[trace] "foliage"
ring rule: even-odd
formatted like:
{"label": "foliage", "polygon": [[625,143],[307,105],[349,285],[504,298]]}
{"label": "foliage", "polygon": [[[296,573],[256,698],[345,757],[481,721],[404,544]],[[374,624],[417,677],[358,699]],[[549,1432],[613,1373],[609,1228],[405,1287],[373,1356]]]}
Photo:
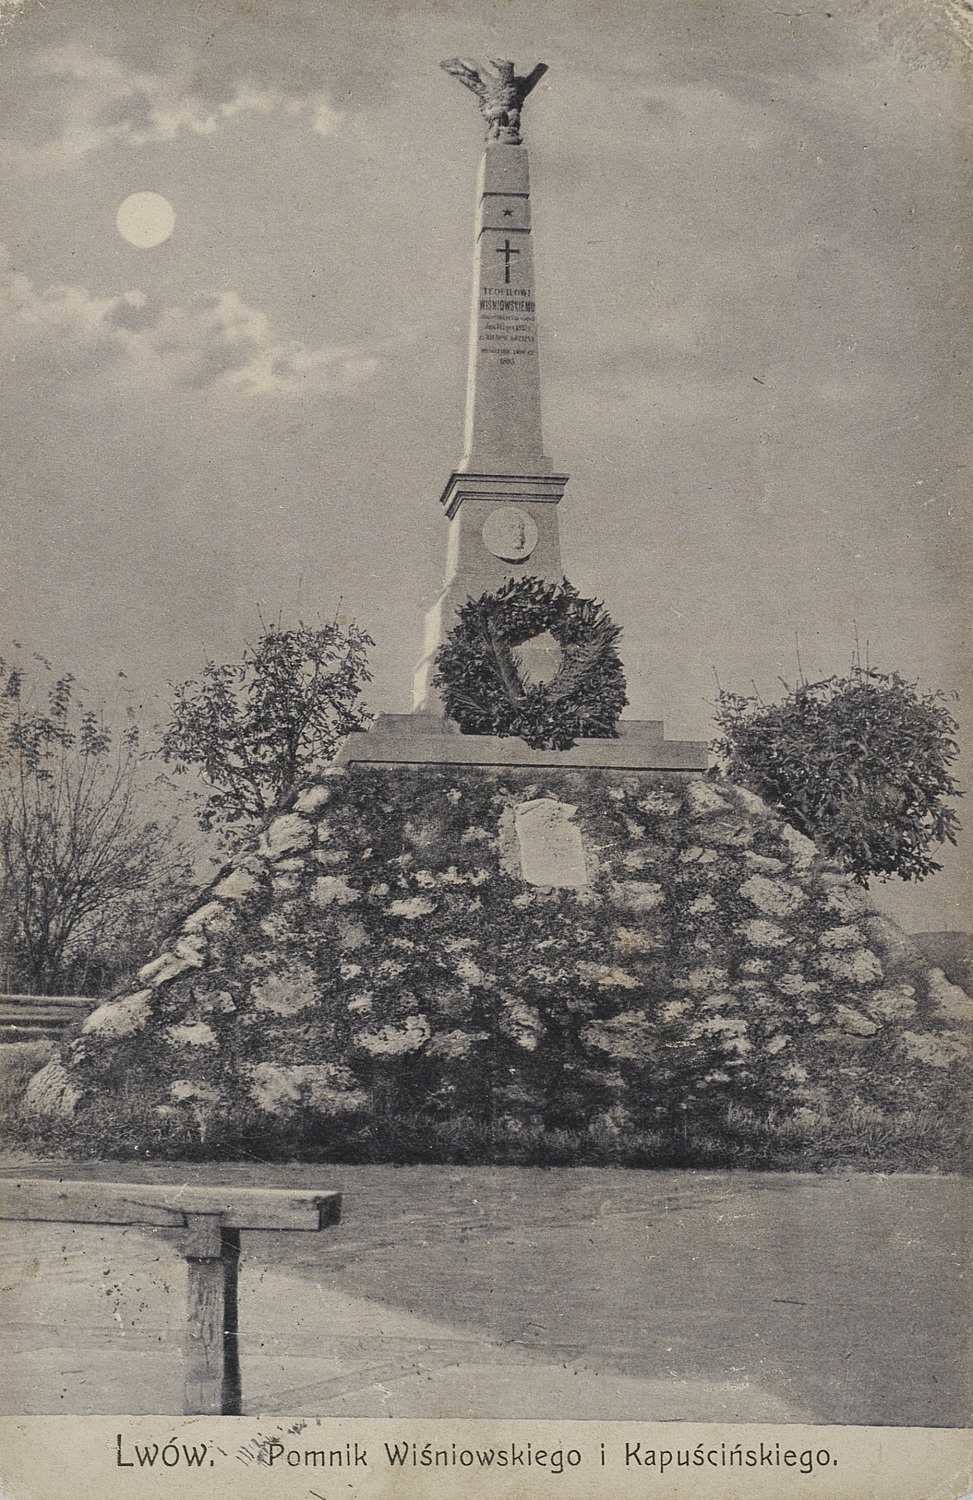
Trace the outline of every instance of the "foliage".
{"label": "foliage", "polygon": [[[437,654],[433,685],[441,690],[447,712],[465,733],[520,737],[534,749],[567,749],[579,738],[615,737],[617,719],[626,703],[624,670],[614,645],[621,634],[600,603],[581,598],[567,580],[560,586],[530,576],[506,581],[496,593],[487,593],[460,608],[459,619]],[[548,632],[562,649],[562,660],[551,682],[530,682],[516,660],[515,647]]]}
{"label": "foliage", "polygon": [[757,697],[720,691],[716,721],[723,735],[714,748],[722,755],[727,776],[763,797],[863,886],[871,875],[918,880],[941,868],[928,851],[945,841],[955,844],[960,822],[946,799],[962,795],[948,769],[957,754],[956,724],[940,692],[920,694],[915,683],[856,664],[848,677],[801,683],[776,704],[765,704]]}
{"label": "foliage", "polygon": [[[48,685],[32,680],[22,668],[0,659],[0,927],[5,959],[1,982],[9,989],[41,994],[104,992],[143,962],[176,908],[187,900],[193,887],[189,858],[175,838],[173,827],[146,816],[143,809],[147,786],[137,724],[130,714],[121,735],[113,734],[101,711],[88,707],[77,697],[73,677],[67,674]],[[50,673],[49,664],[35,656],[40,672]]]}
{"label": "foliage", "polygon": [[224,664],[207,661],[200,680],[187,681],[176,688],[171,720],[161,741],[161,754],[181,775],[191,767],[200,769],[208,791],[193,794],[201,828],[216,831],[230,848],[240,844],[250,827],[283,802],[306,774],[331,759],[344,735],[366,726],[369,716],[359,701],[362,684],[370,680],[365,649],[375,642],[353,622],[345,627],[336,621],[325,626],[282,629],[279,624],[266,628],[255,646],[246,645],[241,662]]}

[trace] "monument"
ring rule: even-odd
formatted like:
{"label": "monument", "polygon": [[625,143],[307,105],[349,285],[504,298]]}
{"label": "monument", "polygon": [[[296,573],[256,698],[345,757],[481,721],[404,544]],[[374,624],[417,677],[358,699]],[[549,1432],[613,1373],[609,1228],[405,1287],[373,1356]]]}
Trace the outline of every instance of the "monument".
{"label": "monument", "polygon": [[[545,452],[542,429],[541,380],[532,243],[528,150],[521,133],[521,112],[525,99],[548,69],[540,63],[524,78],[516,75],[512,61],[495,61],[493,73],[452,58],[441,65],[476,94],[486,126],[486,142],[478,176],[464,450],[440,497],[449,528],[444,586],[427,616],[423,652],[415,673],[412,715],[381,714],[369,731],[349,738],[339,755],[339,764],[565,765],[697,772],[707,769],[706,743],[665,740],[662,721],[620,720],[607,735],[592,734],[566,748],[534,748],[517,735],[463,734],[447,712],[436,682],[440,653],[464,605],[518,580],[536,579],[556,589],[563,581],[557,509],[568,481]],[[508,668],[513,696],[524,681],[551,681],[563,656],[549,630],[517,643]]]}
{"label": "monument", "polygon": [[454,60],[444,65],[476,94],[488,129],[478,204],[465,452],[441,494],[449,529],[445,589],[431,613],[413,714],[383,715],[280,806],[170,932],[160,954],[90,1016],[28,1085],[30,1131],[59,1148],[136,1155],[332,1160],[658,1165],[820,1165],[821,1140],[853,1154],[863,1118],[889,1132],[918,1114],[951,1129],[967,1108],[970,1051],[963,1028],[972,1006],[814,845],[746,790],[705,771],[705,745],[665,741],[661,724],[620,720],[625,694],[615,628],[597,603],[581,599],[562,579],[556,514],[566,481],[544,454],[523,105],[544,67],[520,79],[506,61],[488,73]]}

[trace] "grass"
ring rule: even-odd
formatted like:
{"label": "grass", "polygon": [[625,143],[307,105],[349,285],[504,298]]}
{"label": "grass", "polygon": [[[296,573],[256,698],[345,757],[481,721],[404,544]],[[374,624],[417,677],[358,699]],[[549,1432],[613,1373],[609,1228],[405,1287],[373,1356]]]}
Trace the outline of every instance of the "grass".
{"label": "grass", "polygon": [[973,1159],[965,1117],[947,1118],[930,1109],[905,1112],[892,1118],[871,1107],[850,1108],[843,1116],[805,1115],[798,1118],[731,1105],[705,1122],[677,1121],[651,1131],[610,1131],[600,1126],[578,1129],[554,1129],[532,1124],[513,1129],[467,1116],[437,1121],[421,1111],[358,1123],[336,1133],[333,1124],[305,1120],[274,1124],[223,1123],[202,1139],[150,1124],[133,1140],[131,1112],[124,1110],[124,1129],[113,1121],[110,1106],[78,1125],[46,1122],[13,1132],[15,1142],[36,1153],[87,1159],[304,1162],[360,1164],[577,1167],[584,1166],[651,1169],[734,1169],[819,1172],[847,1169],[881,1172],[965,1172]]}
{"label": "grass", "polygon": [[242,1108],[235,1119],[213,1121],[202,1137],[148,1113],[138,1126],[139,1101],[123,1096],[105,1098],[75,1121],[38,1120],[24,1115],[23,1100],[28,1080],[55,1052],[54,1041],[0,1044],[0,1118],[8,1144],[37,1152],[80,1159],[309,1161],[353,1164],[575,1166],[826,1171],[842,1168],[886,1172],[967,1172],[972,1158],[969,1111],[957,1102],[951,1110],[924,1108],[890,1113],[874,1106],[850,1105],[838,1113],[759,1110],[732,1103],[714,1109],[706,1118],[672,1117],[650,1130],[608,1128],[603,1122],[579,1128],[557,1128],[535,1121],[487,1120],[473,1115],[435,1116],[423,1109],[374,1109],[371,1115],[338,1124],[311,1113],[276,1122]]}
{"label": "grass", "polygon": [[16,1130],[22,1119],[23,1096],[31,1076],[47,1062],[55,1051],[55,1043],[48,1039],[28,1042],[0,1043],[0,1126],[8,1133]]}

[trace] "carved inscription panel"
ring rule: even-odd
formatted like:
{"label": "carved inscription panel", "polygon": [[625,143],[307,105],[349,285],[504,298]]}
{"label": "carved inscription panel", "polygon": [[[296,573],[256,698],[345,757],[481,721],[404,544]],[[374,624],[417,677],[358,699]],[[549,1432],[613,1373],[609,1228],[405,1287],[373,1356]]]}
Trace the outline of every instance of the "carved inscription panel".
{"label": "carved inscription panel", "polygon": [[496,244],[484,246],[483,261],[484,278],[479,288],[479,352],[497,357],[500,363],[514,363],[518,358],[533,354],[536,345],[534,292],[525,282],[530,280],[529,261],[524,274],[520,257],[530,255],[528,245],[516,235],[497,235]]}

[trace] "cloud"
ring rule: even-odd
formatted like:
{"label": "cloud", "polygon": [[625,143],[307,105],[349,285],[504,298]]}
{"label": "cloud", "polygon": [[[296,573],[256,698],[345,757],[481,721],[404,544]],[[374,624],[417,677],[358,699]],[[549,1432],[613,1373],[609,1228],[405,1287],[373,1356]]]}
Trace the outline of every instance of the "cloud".
{"label": "cloud", "polygon": [[46,365],[62,381],[90,380],[96,374],[127,388],[202,390],[215,387],[247,397],[295,398],[316,394],[347,395],[374,374],[378,360],[365,349],[347,346],[311,348],[298,340],[282,339],[261,310],[248,305],[236,292],[204,293],[185,306],[164,306],[137,290],[109,298],[97,298],[82,286],[63,284],[41,290],[24,274],[5,270],[0,277],[0,315],[5,353],[26,380],[32,369]]}
{"label": "cloud", "polygon": [[11,26],[22,14],[26,4],[26,0],[0,0],[0,28]]}
{"label": "cloud", "polygon": [[[957,56],[968,60],[973,54],[973,6],[969,0],[880,0],[866,12],[877,24],[880,34],[891,43],[907,66],[923,68],[929,66],[943,68]],[[865,12],[864,0],[859,0],[860,7]]]}
{"label": "cloud", "polygon": [[7,153],[15,165],[32,170],[62,166],[104,146],[119,142],[134,147],[173,140],[181,132],[210,137],[241,115],[282,115],[306,119],[314,133],[327,136],[337,128],[341,118],[323,89],[289,90],[241,76],[221,92],[205,93],[189,70],[175,69],[164,72],[142,71],[128,67],[116,59],[78,47],[64,47],[35,52],[22,63],[36,91],[54,90],[55,98],[51,110],[42,113],[57,122],[54,135],[41,142],[8,139]]}

